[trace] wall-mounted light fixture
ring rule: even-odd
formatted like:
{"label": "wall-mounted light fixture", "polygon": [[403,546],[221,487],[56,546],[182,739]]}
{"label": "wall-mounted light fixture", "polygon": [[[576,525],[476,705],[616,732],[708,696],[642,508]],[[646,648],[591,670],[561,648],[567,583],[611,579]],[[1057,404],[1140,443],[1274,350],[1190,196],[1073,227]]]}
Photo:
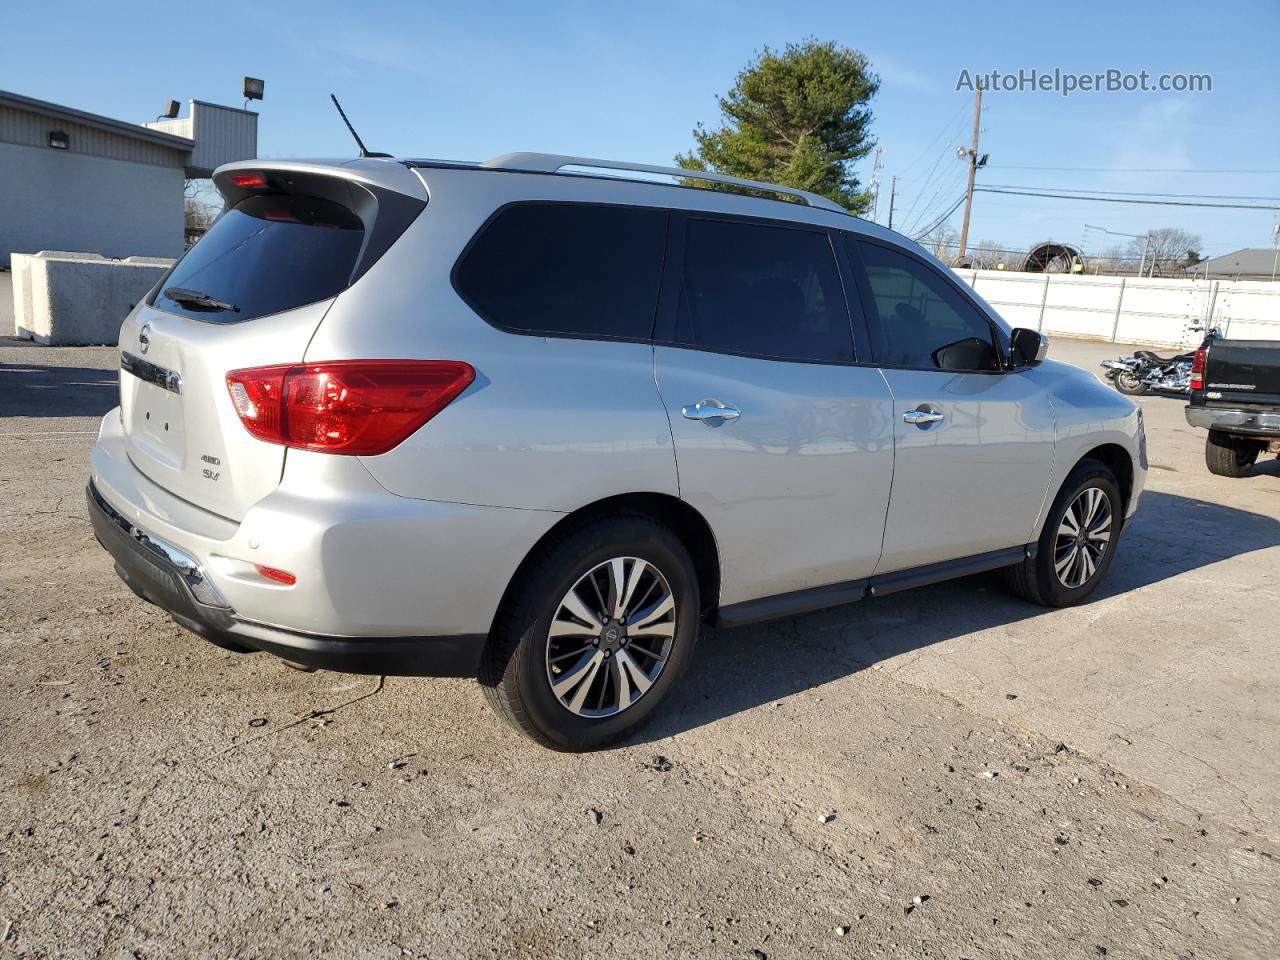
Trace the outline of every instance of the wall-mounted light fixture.
{"label": "wall-mounted light fixture", "polygon": [[65,150],[69,148],[69,135],[63,131],[56,130],[48,132],[48,146],[54,149]]}
{"label": "wall-mounted light fixture", "polygon": [[171,99],[166,102],[165,110],[157,118],[157,120],[166,119],[172,119],[177,118],[180,108],[180,103],[176,100]]}
{"label": "wall-mounted light fixture", "polygon": [[262,100],[264,96],[265,83],[262,79],[245,76],[243,79],[243,96],[245,99],[245,108],[247,108],[250,100]]}

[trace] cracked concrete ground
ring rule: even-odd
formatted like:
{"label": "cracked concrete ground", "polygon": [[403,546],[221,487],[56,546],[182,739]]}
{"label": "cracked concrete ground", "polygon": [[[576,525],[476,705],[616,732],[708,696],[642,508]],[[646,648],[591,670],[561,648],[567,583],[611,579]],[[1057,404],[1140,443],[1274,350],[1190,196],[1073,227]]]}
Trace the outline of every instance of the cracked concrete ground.
{"label": "cracked concrete ground", "polygon": [[[184,632],[119,584],[88,528],[81,494],[98,417],[114,404],[114,350],[0,345],[0,957],[582,957],[586,956],[1028,958],[1280,956],[1280,668],[1273,650],[1280,567],[1280,463],[1270,460],[1244,481],[1210,477],[1202,462],[1203,435],[1185,426],[1178,399],[1144,397],[1152,462],[1148,492],[1097,600],[1074,610],[1047,612],[1010,598],[994,576],[977,577],[782,622],[705,635],[690,672],[656,724],[622,748],[582,757],[546,753],[511,734],[488,712],[472,682],[297,673],[266,657],[228,654]],[[1051,353],[1091,369],[1120,348],[1056,340]]]}

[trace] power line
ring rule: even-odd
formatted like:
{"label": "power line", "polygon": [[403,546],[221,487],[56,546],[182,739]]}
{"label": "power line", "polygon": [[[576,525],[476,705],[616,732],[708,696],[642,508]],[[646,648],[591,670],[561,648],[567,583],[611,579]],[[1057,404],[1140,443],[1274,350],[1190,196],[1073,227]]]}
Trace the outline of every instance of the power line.
{"label": "power line", "polygon": [[955,190],[963,187],[967,174],[967,168],[957,164],[951,175],[941,178],[933,196],[924,204],[909,224],[904,220],[904,233],[912,233],[919,224],[928,222],[937,216],[938,210],[947,204],[947,198],[953,196]]}
{"label": "power line", "polygon": [[1224,169],[1154,168],[1079,167],[1011,165],[1007,164],[990,164],[991,169],[1032,170],[1078,172],[1125,173],[1160,173],[1183,174],[1280,174],[1280,169]]}
{"label": "power line", "polygon": [[910,218],[917,205],[923,196],[934,176],[942,160],[951,153],[951,145],[949,141],[944,147],[943,151],[935,161],[924,181],[904,216],[904,220]]}
{"label": "power line", "polygon": [[[968,103],[963,103],[953,116],[945,123],[939,132],[922,151],[917,154],[903,169],[908,172],[914,172],[923,165],[921,161],[925,160],[939,141],[947,136],[949,141],[953,138],[957,122],[962,120],[967,111]],[[900,175],[899,179],[906,179]],[[947,135],[952,133],[952,138]]]}
{"label": "power line", "polygon": [[1280,202],[1280,197],[1272,196],[1214,195],[1160,192],[1114,191],[1008,184],[987,184],[983,186],[1007,189],[1046,191],[1076,194],[1081,193],[1108,196],[1163,197],[1198,199],[1255,200]]}
{"label": "power line", "polygon": [[945,222],[960,206],[966,200],[966,194],[962,193],[951,207],[926,228],[918,233],[912,236],[912,240],[918,241],[926,237]]}
{"label": "power line", "polygon": [[1107,196],[1069,194],[1006,189],[983,185],[974,187],[975,191],[999,194],[1027,196],[1045,198],[1128,204],[1191,207],[1222,209],[1242,209],[1266,211],[1280,211],[1280,206],[1253,204],[1212,203],[1170,200],[1137,199]]}

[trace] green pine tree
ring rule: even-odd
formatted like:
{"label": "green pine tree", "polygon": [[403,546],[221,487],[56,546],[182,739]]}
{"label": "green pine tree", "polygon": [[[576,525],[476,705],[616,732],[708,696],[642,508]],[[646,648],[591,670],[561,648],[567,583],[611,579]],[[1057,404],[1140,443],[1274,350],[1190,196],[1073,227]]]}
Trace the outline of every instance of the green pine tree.
{"label": "green pine tree", "polygon": [[693,132],[697,149],[674,158],[681,167],[776,183],[824,195],[857,214],[865,210],[870,199],[850,167],[875,146],[869,131],[872,115],[868,105],[880,84],[864,53],[811,39],[790,44],[779,54],[766,46],[738,75],[728,95],[718,98],[724,124],[710,132],[700,123]]}

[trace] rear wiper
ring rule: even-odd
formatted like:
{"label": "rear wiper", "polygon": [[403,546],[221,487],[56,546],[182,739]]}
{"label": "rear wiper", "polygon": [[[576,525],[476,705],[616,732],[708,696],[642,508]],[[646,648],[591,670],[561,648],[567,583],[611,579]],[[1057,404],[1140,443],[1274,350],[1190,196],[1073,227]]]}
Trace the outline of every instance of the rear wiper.
{"label": "rear wiper", "polygon": [[221,301],[200,292],[182,288],[171,287],[163,290],[163,296],[174,302],[200,309],[221,312],[239,312],[240,308],[235,305]]}

